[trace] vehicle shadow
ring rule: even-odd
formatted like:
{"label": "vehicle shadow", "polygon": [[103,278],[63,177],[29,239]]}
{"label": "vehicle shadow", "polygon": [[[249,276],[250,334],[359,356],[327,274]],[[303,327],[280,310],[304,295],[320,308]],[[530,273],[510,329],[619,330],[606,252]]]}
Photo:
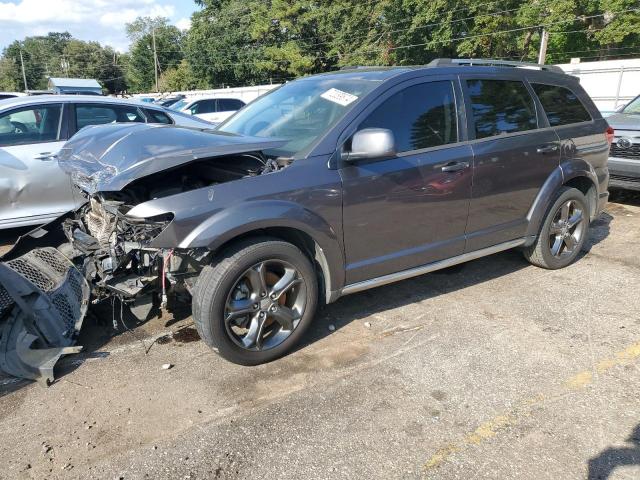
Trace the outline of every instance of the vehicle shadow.
{"label": "vehicle shadow", "polygon": [[[80,345],[84,348],[80,353],[64,356],[59,360],[54,369],[55,380],[52,385],[64,380],[66,376],[82,366],[86,362],[108,357],[110,353],[102,348],[109,343],[109,351],[136,342],[147,352],[157,344],[165,343],[170,340],[179,343],[185,343],[199,339],[194,328],[190,328],[190,322],[185,322],[191,315],[190,305],[178,302],[170,302],[168,311],[153,310],[147,320],[139,320],[125,307],[121,309],[119,301],[112,302],[107,301],[91,306],[85,317],[76,345]],[[37,382],[11,377],[0,371],[0,399]],[[165,334],[169,330],[176,332],[169,335]]]}
{"label": "vehicle shadow", "polygon": [[591,222],[589,230],[589,236],[583,245],[582,250],[578,258],[579,259],[589,252],[593,246],[597,245],[608,237],[611,229],[610,225],[615,220],[615,216],[605,211],[599,215],[596,219]]}
{"label": "vehicle shadow", "polygon": [[[519,250],[514,249],[438,271],[344,297],[333,303],[322,308],[312,328],[298,348],[303,348],[331,334],[355,320],[366,318],[388,310],[402,307],[413,303],[422,302],[472,286],[484,283],[531,266]],[[610,224],[616,217],[603,212],[591,225],[589,237],[585,243],[577,261],[586,255],[592,247],[606,239],[610,233]]]}
{"label": "vehicle shadow", "polygon": [[[512,250],[487,257],[385,286],[380,287],[344,297],[332,304],[326,306],[321,310],[313,327],[299,348],[303,348],[333,333],[331,329],[335,326],[335,332],[356,320],[367,318],[386,311],[420,302],[425,302],[433,298],[486,282],[515,272],[529,266],[520,251]],[[424,309],[428,309],[427,303]]]}
{"label": "vehicle shadow", "polygon": [[23,228],[8,229],[4,229],[0,230],[0,257],[14,244],[18,237],[25,234],[34,228],[32,227],[21,227]]}
{"label": "vehicle shadow", "polygon": [[640,423],[634,429],[630,437],[625,440],[629,446],[617,448],[609,448],[603,451],[597,456],[590,459],[588,463],[588,480],[604,480],[608,479],[616,468],[624,466],[640,465]]}
{"label": "vehicle shadow", "polygon": [[611,190],[610,195],[609,202],[624,204],[635,206],[640,206],[640,191],[620,190]]}

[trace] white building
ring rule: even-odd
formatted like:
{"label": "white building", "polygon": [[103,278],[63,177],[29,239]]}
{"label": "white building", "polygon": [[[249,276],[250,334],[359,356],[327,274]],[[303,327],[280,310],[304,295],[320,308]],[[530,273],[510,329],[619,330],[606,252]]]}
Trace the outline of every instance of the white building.
{"label": "white building", "polygon": [[579,77],[582,86],[594,101],[599,110],[606,114],[612,112],[619,106],[626,104],[640,93],[640,59],[613,60],[589,62],[581,62],[577,59],[573,59],[571,63],[558,65],[565,73]]}

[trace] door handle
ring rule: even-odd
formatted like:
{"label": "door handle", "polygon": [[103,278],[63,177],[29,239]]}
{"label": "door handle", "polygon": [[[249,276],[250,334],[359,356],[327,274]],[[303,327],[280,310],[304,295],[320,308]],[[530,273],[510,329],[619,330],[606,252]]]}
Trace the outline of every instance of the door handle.
{"label": "door handle", "polygon": [[53,160],[57,155],[51,152],[42,152],[34,156],[34,159],[44,161]]}
{"label": "door handle", "polygon": [[463,170],[469,168],[469,162],[463,161],[457,162],[453,161],[455,162],[450,162],[440,168],[444,172],[454,172]]}
{"label": "door handle", "polygon": [[547,145],[542,145],[537,148],[536,151],[537,153],[542,154],[556,152],[559,148],[557,144],[545,144]]}

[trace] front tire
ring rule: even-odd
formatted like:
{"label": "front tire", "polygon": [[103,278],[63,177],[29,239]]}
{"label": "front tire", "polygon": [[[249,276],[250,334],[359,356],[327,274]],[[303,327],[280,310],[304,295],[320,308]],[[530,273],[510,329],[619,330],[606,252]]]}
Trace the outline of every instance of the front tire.
{"label": "front tire", "polygon": [[224,252],[214,265],[205,267],[196,282],[193,300],[193,315],[195,324],[204,342],[229,361],[243,365],[255,365],[269,362],[286,354],[297,344],[313,320],[318,300],[318,289],[315,271],[309,259],[295,245],[279,240],[265,237],[242,241]]}
{"label": "front tire", "polygon": [[548,269],[557,269],[566,267],[575,260],[588,236],[589,224],[589,211],[588,202],[584,194],[575,188],[563,187],[554,203],[548,212],[535,243],[524,250],[524,254],[528,261],[537,266]]}

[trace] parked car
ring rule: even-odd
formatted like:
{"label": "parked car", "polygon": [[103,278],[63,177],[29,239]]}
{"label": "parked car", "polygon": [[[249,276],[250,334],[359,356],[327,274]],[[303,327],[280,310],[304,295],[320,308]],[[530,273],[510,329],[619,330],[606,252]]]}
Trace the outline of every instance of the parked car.
{"label": "parked car", "polygon": [[[166,305],[172,292],[191,292],[194,321],[204,342],[228,360],[248,366],[268,362],[292,350],[312,323],[317,305],[350,294],[518,247],[532,264],[553,270],[573,263],[588,236],[589,224],[607,202],[607,158],[612,132],[576,79],[550,67],[473,60],[473,65],[440,60],[425,67],[361,68],[307,77],[286,84],[256,100],[212,132],[144,125],[113,125],[89,128],[67,142],[59,161],[88,203],[21,239],[0,265],[0,282],[7,290],[5,311],[15,300],[35,302],[34,288],[14,274],[26,264],[52,275],[49,284],[66,285],[74,275],[75,293],[65,294],[73,313],[64,325],[52,307],[34,321],[50,339],[42,344],[61,349],[73,343],[90,290],[96,300],[118,298],[138,312],[154,298]],[[13,371],[24,372],[27,355]]]}
{"label": "parked car", "polygon": [[246,105],[242,100],[235,98],[225,98],[200,96],[181,99],[170,107],[173,110],[179,111],[193,115],[213,123],[219,123],[223,121]]}
{"label": "parked car", "polygon": [[75,133],[85,127],[98,124],[128,122],[172,124],[198,128],[209,128],[214,126],[205,121],[160,107],[106,97],[50,95],[34,97],[25,96],[0,102],[0,229],[45,223],[77,205],[80,199],[72,197],[68,176],[57,166],[56,156],[63,144]]}
{"label": "parked car", "polygon": [[615,113],[607,117],[607,121],[615,130],[615,136],[611,147],[609,160],[610,180],[610,187],[614,188],[640,191],[640,95]]}
{"label": "parked car", "polygon": [[154,102],[155,103],[166,108],[170,107],[179,101],[185,98],[185,95],[180,94],[178,95],[165,97],[159,99]]}
{"label": "parked car", "polygon": [[0,92],[0,100],[2,100],[19,97],[27,95],[25,93],[15,92]]}

